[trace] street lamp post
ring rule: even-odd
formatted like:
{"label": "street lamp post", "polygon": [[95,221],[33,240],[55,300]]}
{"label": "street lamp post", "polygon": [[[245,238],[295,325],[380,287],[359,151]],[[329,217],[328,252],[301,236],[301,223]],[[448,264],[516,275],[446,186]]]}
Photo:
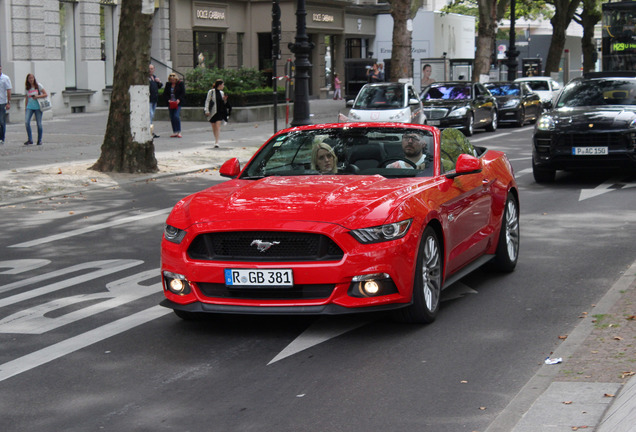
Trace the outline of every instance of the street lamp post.
{"label": "street lamp post", "polygon": [[510,26],[509,45],[508,49],[506,53],[507,57],[508,77],[508,81],[514,81],[517,76],[517,65],[518,67],[517,57],[519,53],[515,46],[516,33],[515,32],[515,0],[510,0]]}
{"label": "street lamp post", "polygon": [[297,9],[296,14],[297,18],[295,43],[289,43],[288,46],[291,52],[295,53],[294,104],[294,111],[291,126],[299,126],[312,124],[309,118],[309,72],[312,66],[309,60],[309,55],[314,47],[313,43],[309,42],[309,38],[306,32],[306,19],[305,0],[297,0]]}

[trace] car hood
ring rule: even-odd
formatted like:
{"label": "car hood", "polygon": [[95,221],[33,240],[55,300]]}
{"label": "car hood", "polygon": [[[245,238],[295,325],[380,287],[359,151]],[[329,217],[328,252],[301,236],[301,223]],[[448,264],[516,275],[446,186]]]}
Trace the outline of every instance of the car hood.
{"label": "car hood", "polygon": [[585,106],[587,107],[565,108],[560,108],[550,113],[553,117],[559,129],[564,131],[571,130],[576,131],[594,129],[605,130],[620,129],[624,129],[628,128],[630,123],[636,119],[636,107],[629,108],[618,106],[611,107],[607,106]]}
{"label": "car hood", "polygon": [[389,215],[408,195],[435,181],[431,178],[388,179],[381,176],[359,176],[325,175],[320,176],[267,177],[259,180],[233,180],[214,186],[185,198],[176,205],[169,219],[170,223],[185,229],[192,224],[233,220],[238,221],[255,220],[296,221],[300,220],[333,223],[349,228],[381,225]]}
{"label": "car hood", "polygon": [[360,118],[355,120],[356,121],[370,122],[379,121],[388,121],[393,116],[397,115],[402,111],[406,109],[406,107],[399,107],[401,108],[387,109],[356,109],[352,108],[349,113],[350,118],[354,114]]}

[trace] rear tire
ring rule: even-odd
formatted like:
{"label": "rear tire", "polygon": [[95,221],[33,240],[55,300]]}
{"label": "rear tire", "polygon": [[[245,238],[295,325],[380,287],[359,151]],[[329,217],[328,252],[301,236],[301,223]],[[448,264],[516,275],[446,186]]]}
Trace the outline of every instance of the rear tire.
{"label": "rear tire", "polygon": [[525,110],[522,106],[519,111],[518,116],[516,123],[516,126],[519,127],[523,127],[523,126],[525,123]]}
{"label": "rear tire", "polygon": [[397,311],[397,317],[400,321],[410,323],[432,323],[435,319],[439,310],[441,293],[443,261],[442,253],[437,235],[431,227],[428,227],[424,230],[418,251],[412,297],[412,304],[404,308]]}
{"label": "rear tire", "polygon": [[518,259],[520,240],[519,209],[517,201],[512,193],[509,193],[505,205],[495,257],[490,262],[491,267],[496,271],[505,272],[511,272],[515,269]]}

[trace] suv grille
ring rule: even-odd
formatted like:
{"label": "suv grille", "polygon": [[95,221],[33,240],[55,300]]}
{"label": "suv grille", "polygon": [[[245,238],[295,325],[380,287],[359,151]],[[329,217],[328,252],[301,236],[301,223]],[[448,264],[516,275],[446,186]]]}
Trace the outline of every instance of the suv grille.
{"label": "suv grille", "polygon": [[633,145],[629,136],[622,133],[574,133],[561,135],[556,145],[569,147],[574,146],[606,146],[610,148],[619,149],[631,148]]}
{"label": "suv grille", "polygon": [[[338,261],[343,257],[344,253],[329,237],[320,234],[306,233],[257,231],[255,232],[223,232],[202,234],[197,236],[188,249],[188,254],[190,258],[198,260],[240,261]],[[256,241],[274,243],[266,250],[262,252],[258,250]]]}

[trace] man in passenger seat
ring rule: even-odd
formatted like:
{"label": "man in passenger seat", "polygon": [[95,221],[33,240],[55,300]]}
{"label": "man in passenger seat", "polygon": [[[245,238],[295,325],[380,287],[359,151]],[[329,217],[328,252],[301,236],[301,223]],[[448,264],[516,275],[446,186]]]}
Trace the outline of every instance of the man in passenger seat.
{"label": "man in passenger seat", "polygon": [[[427,156],[423,150],[426,143],[422,141],[422,138],[418,133],[408,132],[402,136],[402,149],[406,158],[414,163],[417,169],[424,169],[427,161]],[[388,165],[387,168],[413,168],[413,166],[404,161],[399,160]]]}

